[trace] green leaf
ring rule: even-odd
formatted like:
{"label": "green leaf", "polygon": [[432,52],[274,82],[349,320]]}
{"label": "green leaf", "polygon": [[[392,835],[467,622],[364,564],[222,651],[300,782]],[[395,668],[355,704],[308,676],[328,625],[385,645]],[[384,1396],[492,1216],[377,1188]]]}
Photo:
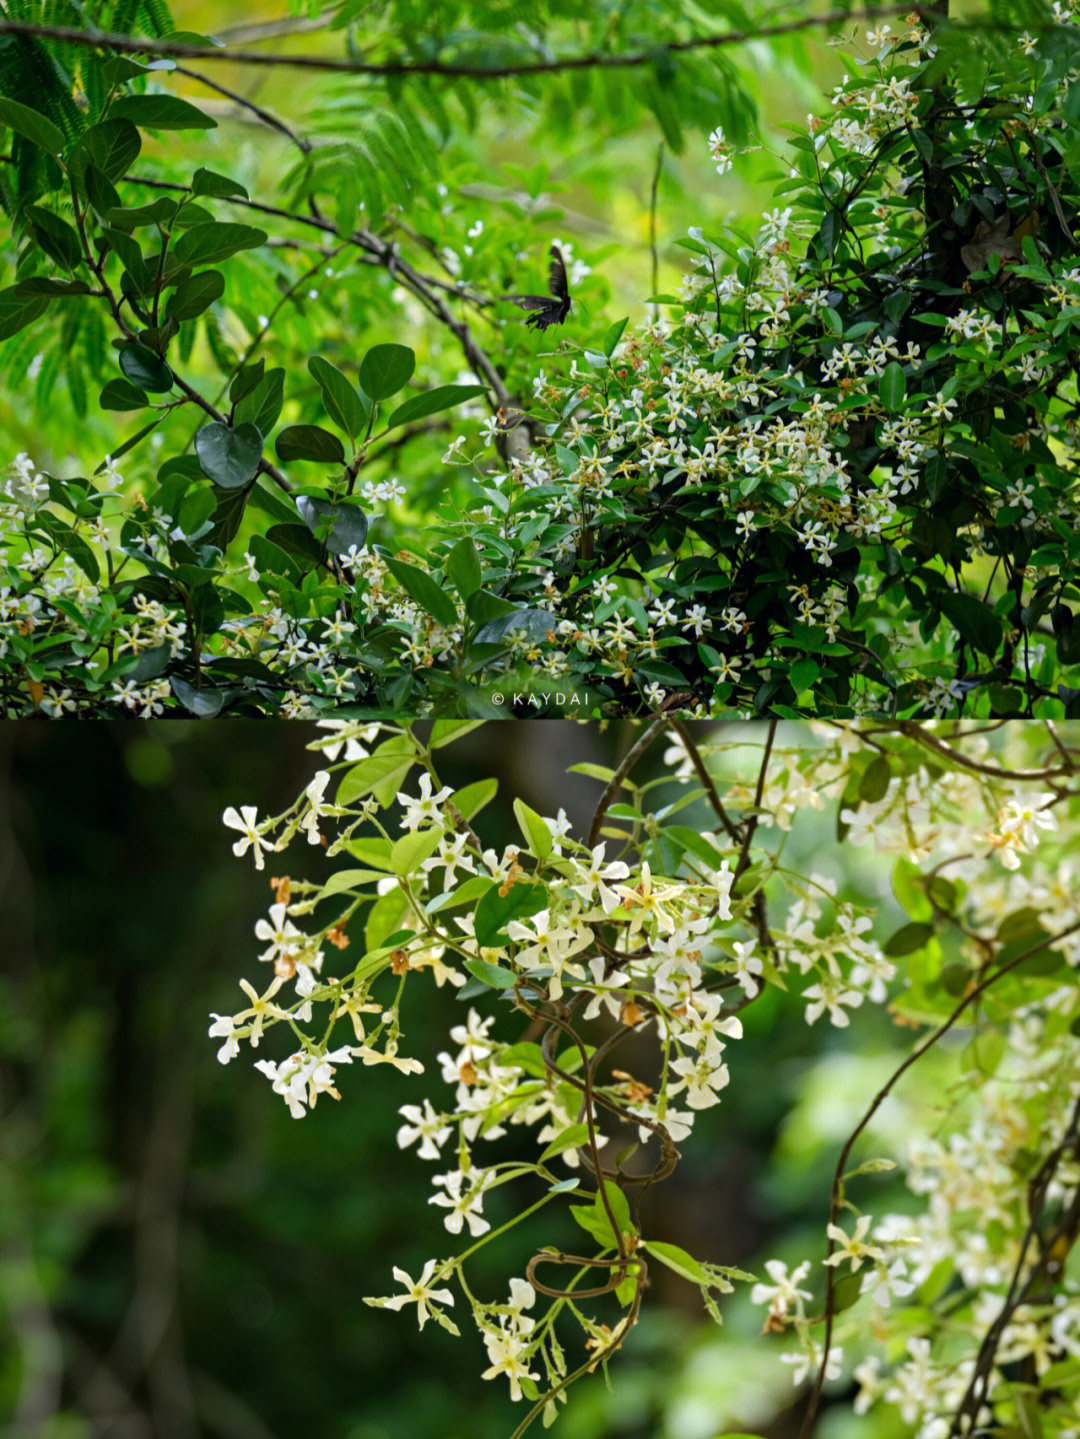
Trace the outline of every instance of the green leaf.
{"label": "green leaf", "polygon": [[263,380],[265,371],[265,360],[261,357],[255,361],[241,365],[234,375],[229,385],[228,394],[233,405],[237,405],[241,400],[254,391]]}
{"label": "green leaf", "polygon": [[[346,771],[336,792],[335,803],[342,806],[348,805],[383,786],[392,786],[396,791],[417,761],[416,752],[406,737],[395,736],[381,745],[369,756]],[[390,847],[380,840],[367,837],[348,843],[348,850],[363,863],[376,866],[382,863],[390,870]]]}
{"label": "green leaf", "polygon": [[87,282],[79,279],[66,280],[58,277],[48,276],[30,276],[18,281],[14,287],[19,293],[46,296],[50,298],[89,293],[91,288]]}
{"label": "green leaf", "polygon": [[684,1250],[674,1245],[650,1240],[642,1243],[641,1247],[675,1272],[694,1283],[703,1283],[707,1277],[701,1263]]}
{"label": "green leaf", "polygon": [[891,781],[892,774],[888,758],[883,755],[877,755],[870,763],[859,782],[858,795],[860,802],[875,803],[884,798]]}
{"label": "green leaf", "polygon": [[814,660],[807,657],[794,662],[789,672],[789,679],[797,695],[811,686],[820,673],[820,665]]}
{"label": "green leaf", "polygon": [[119,352],[120,368],[127,379],[144,390],[153,393],[167,393],[174,385],[174,376],[164,360],[147,346],[133,342],[125,345]]}
{"label": "green leaf", "polygon": [[109,111],[110,117],[124,119],[143,128],[154,129],[196,129],[205,130],[217,128],[217,121],[205,114],[190,103],[175,96],[163,94],[145,94],[141,95],[124,95],[114,101]]}
{"label": "green leaf", "polygon": [[475,937],[479,946],[491,948],[500,947],[510,942],[504,928],[511,920],[520,919],[539,912],[548,905],[546,886],[520,881],[511,886],[505,894],[500,894],[498,886],[494,886],[479,900],[474,915]]}
{"label": "green leaf", "polygon": [[[611,1223],[598,1191],[591,1206],[571,1206],[571,1213],[580,1226],[588,1232],[604,1249],[617,1247],[618,1237],[612,1230]],[[613,1181],[605,1180],[604,1184],[609,1206],[621,1233],[633,1235],[636,1231],[631,1220],[628,1202],[621,1189]]]}
{"label": "green leaf", "polygon": [[892,958],[905,956],[922,948],[934,935],[934,927],[932,923],[911,922],[898,929],[883,946],[883,954]]}
{"label": "green leaf", "polygon": [[895,413],[901,409],[906,395],[906,376],[900,364],[892,360],[887,364],[879,382],[879,397],[884,407],[888,412]]}
{"label": "green leaf", "polygon": [[545,859],[551,854],[553,847],[553,840],[551,832],[541,816],[519,799],[515,799],[513,803],[514,812],[531,853],[541,860]]}
{"label": "green leaf", "polygon": [[327,414],[337,424],[354,440],[361,434],[367,422],[368,408],[355,388],[342,371],[320,356],[316,355],[308,360],[308,371],[319,384]]}
{"label": "green leaf", "polygon": [[404,424],[450,408],[464,401],[485,393],[485,387],[481,385],[451,384],[430,389],[408,399],[394,410],[387,421],[386,431]]}
{"label": "green leaf", "polygon": [[126,411],[144,407],[149,403],[147,394],[137,385],[125,378],[119,377],[108,382],[102,391],[99,400],[100,407],[107,410]]}
{"label": "green leaf", "polygon": [[394,873],[401,877],[408,877],[414,875],[422,861],[432,856],[438,847],[440,834],[439,830],[428,829],[409,832],[402,835],[392,844],[390,860]]}
{"label": "green leaf", "polygon": [[219,690],[197,690],[190,684],[182,679],[174,676],[170,681],[173,692],[187,710],[199,719],[214,718],[221,710],[224,698],[223,693]]}
{"label": "green leaf", "polygon": [[195,171],[192,181],[191,192],[193,197],[203,196],[220,197],[240,196],[245,199],[249,198],[246,188],[237,181],[202,167]]}
{"label": "green leaf", "polygon": [[0,123],[18,133],[55,158],[63,151],[66,142],[64,134],[53,122],[36,110],[8,98],[0,98]]}
{"label": "green leaf", "polygon": [[222,489],[236,489],[245,485],[253,478],[262,455],[262,437],[254,425],[244,424],[232,429],[221,422],[213,421],[200,428],[195,437],[195,448],[202,471]]}
{"label": "green leaf", "polygon": [[483,575],[479,558],[474,541],[468,536],[463,536],[455,545],[446,558],[444,563],[446,571],[454,583],[462,599],[466,600],[481,588]]}
{"label": "green leaf", "polygon": [[277,422],[283,405],[285,371],[283,367],[276,367],[265,374],[250,393],[243,396],[236,405],[235,416],[236,423],[253,423],[263,436],[267,436]]}
{"label": "green leaf", "polygon": [[994,655],[1002,639],[1002,624],[1000,618],[976,596],[961,592],[942,591],[939,596],[940,608],[962,637],[978,650],[989,656]]}
{"label": "green leaf", "polygon": [[584,1124],[575,1124],[570,1126],[549,1143],[539,1156],[538,1162],[542,1163],[568,1150],[587,1144],[589,1135],[588,1127]]}
{"label": "green leaf", "polygon": [[16,288],[12,287],[0,291],[0,340],[7,339],[37,319],[49,309],[50,299],[46,296],[23,293]]}
{"label": "green leaf", "polygon": [[170,295],[165,306],[165,317],[181,321],[194,318],[203,312],[223,294],[225,287],[224,275],[218,270],[207,270],[192,274],[183,280]]}
{"label": "green leaf", "polygon": [[277,455],[281,461],[306,460],[329,464],[344,464],[345,454],[341,440],[333,433],[319,427],[308,425],[287,426],[278,435],[275,444]]}
{"label": "green leaf", "polygon": [[75,229],[59,216],[39,205],[33,204],[27,206],[24,213],[30,221],[35,240],[46,254],[66,270],[73,271],[82,261],[81,243]]}
{"label": "green leaf", "polygon": [[170,269],[172,273],[184,266],[213,263],[229,257],[241,250],[255,248],[264,244],[268,237],[265,231],[240,224],[211,221],[194,224],[177,239],[170,253]]}
{"label": "green leaf", "polygon": [[466,820],[471,820],[473,816],[486,806],[497,793],[498,781],[493,778],[474,782],[455,792],[452,802]]}
{"label": "green leaf", "polygon": [[104,120],[88,128],[79,138],[72,149],[69,158],[69,170],[80,186],[85,186],[85,169],[91,162],[113,183],[123,177],[140,153],[142,140],[139,131],[131,122],[121,118]]}
{"label": "green leaf", "polygon": [[387,559],[385,564],[398,582],[423,610],[445,628],[451,628],[458,623],[457,609],[450,595],[440,588],[428,574],[414,566],[396,559]]}
{"label": "green leaf", "polygon": [[[319,537],[322,531],[326,530],[324,542],[332,553],[344,555],[354,546],[358,549],[364,545],[368,528],[368,517],[358,504],[335,503],[307,496],[300,496],[296,502],[299,513],[312,533]],[[324,522],[330,519],[328,530]]]}
{"label": "green leaf", "polygon": [[488,987],[500,990],[512,988],[515,982],[515,976],[510,970],[479,959],[468,959],[464,961],[464,966],[473,977]]}
{"label": "green leaf", "polygon": [[385,399],[400,391],[412,376],[415,368],[415,354],[410,348],[396,344],[385,344],[375,346],[367,352],[360,367],[359,378],[360,386],[371,399],[377,401]]}
{"label": "green leaf", "polygon": [[628,322],[628,317],[614,323],[608,330],[602,342],[603,351],[610,359],[619,342]]}
{"label": "green leaf", "polygon": [[154,225],[170,226],[176,215],[178,207],[177,202],[167,197],[160,197],[153,201],[139,206],[127,207],[121,205],[110,211],[107,216],[108,222],[115,227],[129,232],[136,228]]}
{"label": "green leaf", "polygon": [[298,557],[307,564],[309,568],[323,563],[323,550],[306,526],[302,524],[282,523],[271,526],[266,533],[266,538],[288,553]]}
{"label": "green leaf", "polygon": [[95,164],[88,163],[85,169],[84,182],[88,200],[100,221],[106,221],[111,210],[115,208],[123,208],[120,196],[111,182]]}
{"label": "green leaf", "polygon": [[[478,728],[484,721],[468,719],[441,719],[435,721],[428,739],[428,748],[433,751],[449,744]],[[455,796],[455,802],[460,796],[460,791]]]}

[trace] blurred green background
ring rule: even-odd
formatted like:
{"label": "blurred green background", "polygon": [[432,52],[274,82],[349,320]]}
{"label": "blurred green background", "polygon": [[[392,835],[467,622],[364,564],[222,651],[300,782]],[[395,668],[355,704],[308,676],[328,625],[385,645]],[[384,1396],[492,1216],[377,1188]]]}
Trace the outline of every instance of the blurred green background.
{"label": "blurred green background", "polygon": [[[394,1293],[393,1264],[417,1275],[425,1259],[461,1248],[426,1202],[431,1167],[396,1148],[397,1109],[422,1091],[387,1065],[340,1072],[342,1096],[295,1122],[246,1057],[223,1069],[207,1036],[208,1012],[237,1009],[239,976],[258,978],[253,923],[267,912],[271,874],[316,877],[328,868],[323,853],[300,843],[257,873],[220,822],[225,805],[256,804],[262,814],[285,809],[322,761],[305,750],[311,726],[236,722],[225,729],[164,723],[88,726],[25,723],[0,727],[0,888],[4,938],[0,979],[0,1434],[35,1439],[83,1436],[366,1439],[506,1439],[522,1416],[502,1381],[481,1381],[488,1360],[458,1296],[462,1338],[362,1304],[361,1295]],[[761,1271],[764,1258],[820,1256],[831,1171],[843,1138],[900,1054],[905,1037],[879,1010],[857,1012],[850,1031],[806,1026],[797,999],[770,994],[746,1011],[746,1038],[728,1047],[732,1081],[719,1106],[702,1113],[674,1176],[650,1193],[645,1230],[711,1261]],[[598,1374],[575,1386],[556,1430],[561,1439],[705,1439],[735,1429],[788,1439],[801,1415],[789,1370],[776,1357],[790,1342],[759,1334],[765,1313],[740,1293],[725,1301],[723,1329],[704,1318],[696,1292],[657,1265],[642,1319],[614,1365],[611,1395]],[[609,762],[632,741],[632,729],[537,721],[485,726],[440,752],[442,780],[456,786],[496,773],[500,796],[476,821],[482,840],[500,847],[518,837],[510,806],[516,794],[546,815],[564,807],[581,837],[600,790],[596,780],[563,774],[572,762]],[[878,933],[896,927],[886,859],[834,844],[834,806],[799,815],[787,855],[881,896]],[[434,1056],[466,1008],[420,981],[410,988],[405,1051],[427,1059],[424,1092],[443,1093]],[[470,1275],[476,1293],[499,1301],[538,1245],[561,1237],[530,1222],[478,1255]],[[877,1418],[851,1419],[851,1388],[838,1385],[821,1424],[827,1439],[891,1433]],[[885,1104],[862,1157],[902,1140],[920,1084]],[[862,1182],[861,1205],[876,1212],[909,1207],[900,1181],[882,1174]],[[649,1078],[648,1038],[622,1046],[620,1064]],[[741,726],[748,747],[726,762],[750,776],[761,729]],[[526,1185],[488,1202],[493,1223],[528,1193]],[[258,1054],[282,1059],[287,1039],[271,1032]],[[666,745],[657,743],[640,773],[658,772]],[[807,729],[790,726],[786,738],[809,742]],[[575,1363],[582,1337],[565,1336]],[[501,1012],[499,1033],[519,1021]]]}

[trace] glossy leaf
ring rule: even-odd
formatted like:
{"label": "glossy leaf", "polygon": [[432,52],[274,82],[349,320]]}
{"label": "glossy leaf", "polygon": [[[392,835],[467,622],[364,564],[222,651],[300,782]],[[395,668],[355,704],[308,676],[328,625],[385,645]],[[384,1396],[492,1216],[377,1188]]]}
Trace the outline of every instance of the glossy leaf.
{"label": "glossy leaf", "polygon": [[195,439],[195,449],[203,472],[221,488],[234,489],[244,486],[253,478],[262,455],[262,438],[255,425],[245,424],[232,429],[220,422],[213,421],[199,429]]}
{"label": "glossy leaf", "polygon": [[359,381],[364,393],[373,400],[380,401],[388,398],[399,391],[407,384],[415,369],[415,354],[410,348],[393,343],[378,345],[369,350],[360,366]]}

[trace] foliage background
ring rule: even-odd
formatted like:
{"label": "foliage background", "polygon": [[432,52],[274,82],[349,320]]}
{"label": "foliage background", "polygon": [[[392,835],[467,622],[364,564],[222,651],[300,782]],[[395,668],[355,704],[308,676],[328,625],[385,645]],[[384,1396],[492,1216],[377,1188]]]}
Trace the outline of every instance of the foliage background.
{"label": "foliage background", "polygon": [[[251,929],[272,900],[264,875],[234,857],[220,817],[226,804],[255,803],[262,814],[284,808],[318,765],[304,750],[312,727],[239,723],[224,731],[163,722],[86,727],[21,724],[0,728],[0,847],[5,938],[0,983],[0,1432],[24,1439],[80,1439],[95,1435],[355,1439],[503,1439],[518,1418],[503,1386],[480,1381],[482,1347],[468,1325],[459,1340],[362,1305],[361,1294],[390,1292],[392,1263],[411,1271],[455,1244],[425,1202],[420,1161],[396,1149],[397,1107],[418,1093],[385,1066],[344,1074],[343,1099],[295,1123],[247,1063],[222,1071],[206,1034],[208,1010],[228,1011],[259,950]],[[703,1113],[676,1173],[651,1196],[651,1232],[711,1261],[760,1271],[763,1258],[822,1253],[829,1178],[843,1137],[902,1052],[905,1036],[877,1008],[856,1014],[850,1031],[806,1026],[799,1007],[772,992],[746,1012],[746,1036],[731,1052],[732,1081],[717,1108]],[[665,1270],[657,1273],[641,1322],[616,1362],[610,1396],[599,1375],[576,1387],[556,1431],[562,1439],[702,1439],[739,1429],[787,1439],[800,1417],[778,1339],[759,1337],[763,1311],[732,1295],[721,1331],[701,1316],[696,1295]],[[512,797],[550,814],[563,804],[581,834],[601,786],[563,769],[584,759],[607,764],[628,745],[631,728],[521,723],[477,730],[443,752],[443,779],[455,787],[494,772],[501,795],[476,821],[483,842],[501,847],[516,836]],[[887,891],[891,860],[833,844],[834,805],[799,815],[787,855],[882,898],[877,933],[887,936],[902,916]],[[443,993],[418,984],[410,992],[408,1051],[433,1059],[459,1014]],[[934,1095],[935,1070],[923,1071],[884,1107],[865,1154],[900,1139]],[[533,1252],[528,1225],[479,1255],[474,1281],[494,1299]],[[829,1439],[890,1436],[886,1417],[851,1418],[850,1393],[826,1409],[819,1432]],[[884,1174],[865,1181],[864,1203],[878,1212],[906,1207],[903,1188]],[[743,725],[735,761],[750,774],[764,727]],[[316,878],[326,862],[305,846],[289,855],[290,872]],[[786,726],[781,741],[807,743],[806,727]],[[623,1059],[634,1072],[648,1063],[629,1043]],[[661,743],[648,754],[643,778],[662,762]],[[274,1034],[259,1052],[280,1059]]]}

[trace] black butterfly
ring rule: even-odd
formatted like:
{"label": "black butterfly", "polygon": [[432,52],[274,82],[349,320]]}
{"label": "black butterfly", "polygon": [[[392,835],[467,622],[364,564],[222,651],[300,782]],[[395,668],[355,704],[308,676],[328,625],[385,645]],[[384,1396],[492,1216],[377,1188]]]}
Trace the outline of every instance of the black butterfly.
{"label": "black butterfly", "polygon": [[513,294],[503,295],[498,298],[514,303],[524,309],[535,311],[526,321],[526,325],[542,330],[550,325],[565,322],[571,307],[564,260],[557,246],[552,245],[550,251],[552,257],[549,275],[549,289],[551,297],[525,294]]}

